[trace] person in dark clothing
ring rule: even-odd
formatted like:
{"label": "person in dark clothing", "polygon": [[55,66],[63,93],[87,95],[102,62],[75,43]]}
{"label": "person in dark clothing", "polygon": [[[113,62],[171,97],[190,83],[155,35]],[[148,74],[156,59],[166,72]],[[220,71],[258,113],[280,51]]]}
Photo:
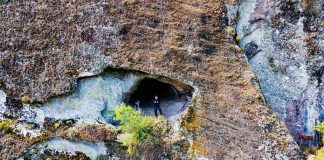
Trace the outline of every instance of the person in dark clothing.
{"label": "person in dark clothing", "polygon": [[136,110],[141,110],[140,105],[140,101],[138,99],[135,103],[135,106],[134,106]]}
{"label": "person in dark clothing", "polygon": [[160,102],[157,95],[156,97],[155,95],[153,102],[154,112],[156,117],[158,117],[157,111],[159,111],[160,115],[164,115],[163,114],[160,107]]}

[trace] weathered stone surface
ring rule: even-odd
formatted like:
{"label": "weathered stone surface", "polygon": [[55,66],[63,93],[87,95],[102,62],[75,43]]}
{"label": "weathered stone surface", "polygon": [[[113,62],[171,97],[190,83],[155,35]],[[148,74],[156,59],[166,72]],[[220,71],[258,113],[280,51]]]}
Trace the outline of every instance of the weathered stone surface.
{"label": "weathered stone surface", "polygon": [[[205,157],[212,159],[300,159],[297,145],[291,138],[286,129],[269,107],[265,105],[259,93],[258,86],[253,83],[254,75],[246,61],[245,56],[235,45],[232,36],[225,35],[228,21],[225,2],[217,0],[209,1],[205,0],[151,1],[124,0],[104,2],[76,1],[17,2],[13,1],[0,6],[0,20],[6,23],[0,23],[0,66],[1,88],[8,96],[19,98],[27,96],[37,101],[44,102],[50,97],[67,93],[71,91],[78,76],[98,74],[106,67],[124,68],[134,70],[140,70],[148,73],[161,75],[190,84],[196,88],[199,93],[193,107],[194,116],[191,122],[193,138],[193,150],[197,158]],[[15,149],[15,157],[20,152]],[[288,17],[295,16],[288,13]]]}
{"label": "weathered stone surface", "polygon": [[[54,139],[38,145],[28,151],[32,153],[31,154],[25,154],[25,156],[27,155],[31,159],[52,159],[49,157],[55,157],[55,159],[80,159],[91,160],[95,159],[101,155],[107,154],[106,153],[107,148],[103,142],[92,143],[92,142],[69,141],[62,139],[58,138],[54,138]],[[109,157],[105,159],[110,159],[114,157]]]}
{"label": "weathered stone surface", "polygon": [[6,99],[6,95],[1,89],[0,92],[0,114],[1,112],[0,119],[4,118],[3,117],[3,114],[5,114],[5,112],[7,109],[6,104],[5,106]]}
{"label": "weathered stone surface", "polygon": [[[240,42],[241,47],[247,46],[253,41],[257,44],[260,51],[252,58],[249,61],[254,71],[260,80],[261,88],[267,103],[278,113],[282,120],[285,120],[286,124],[294,138],[298,140],[300,134],[314,136],[314,126],[317,120],[323,121],[323,108],[324,104],[323,93],[323,78],[324,55],[323,57],[324,28],[320,26],[324,19],[324,2],[320,0],[289,1],[267,0],[243,0],[238,6],[236,10],[239,15],[236,28],[238,35],[243,38]],[[251,51],[246,49],[246,53],[249,58]]]}
{"label": "weathered stone surface", "polygon": [[83,125],[85,126],[80,125],[72,128],[70,128],[62,133],[61,132],[61,137],[65,139],[74,140],[78,140],[94,142],[107,141],[112,141],[116,139],[117,135],[116,129],[112,126],[108,126],[104,125],[100,124],[102,125]]}

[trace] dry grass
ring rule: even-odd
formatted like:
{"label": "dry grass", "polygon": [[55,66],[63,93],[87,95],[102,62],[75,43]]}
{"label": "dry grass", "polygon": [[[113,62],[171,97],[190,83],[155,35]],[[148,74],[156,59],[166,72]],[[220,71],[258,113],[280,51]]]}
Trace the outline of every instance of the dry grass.
{"label": "dry grass", "polygon": [[84,125],[76,126],[68,129],[64,131],[64,132],[60,134],[61,137],[66,139],[73,140],[89,141],[93,142],[108,141],[112,141],[116,139],[117,133],[115,129],[113,127],[102,124],[97,124],[89,125],[91,124],[86,124]]}
{"label": "dry grass", "polygon": [[[200,99],[195,106],[196,119],[193,124],[187,125],[194,131],[194,142],[196,151],[211,159],[223,159],[223,155],[228,155],[228,159],[236,159],[238,155],[232,155],[233,148],[240,148],[243,154],[250,155],[250,159],[264,159],[264,151],[256,151],[256,146],[265,141],[269,141],[280,144],[268,149],[277,154],[291,152],[296,146],[294,142],[286,142],[281,140],[281,131],[287,131],[281,123],[276,123],[271,133],[264,133],[262,123],[267,123],[275,119],[271,111],[256,96],[259,92],[257,87],[250,84],[248,76],[251,72],[241,51],[227,45],[233,44],[233,40],[226,35],[227,23],[223,16],[225,11],[224,1],[218,0],[193,0],[163,1],[144,0],[118,1],[102,2],[78,1],[72,2],[67,0],[46,2],[52,7],[39,6],[35,3],[21,2],[11,2],[10,6],[0,5],[0,17],[4,17],[6,23],[0,24],[0,44],[12,44],[14,49],[5,51],[11,55],[18,55],[20,59],[9,57],[5,57],[2,64],[6,69],[5,84],[10,87],[5,89],[6,93],[17,96],[26,95],[44,101],[50,96],[63,94],[70,91],[73,77],[67,74],[61,74],[74,67],[79,73],[93,70],[96,66],[97,60],[88,55],[76,54],[71,54],[71,50],[83,43],[87,44],[100,51],[101,55],[111,56],[111,65],[118,68],[124,68],[144,71],[153,74],[157,74],[191,83],[199,89]],[[81,133],[79,137],[89,140],[109,138],[108,132],[103,128],[100,133],[107,136],[93,135],[89,134],[92,128],[80,128]],[[15,147],[25,143],[10,139],[6,144],[11,152],[7,155],[21,152],[22,147]],[[81,35],[91,28],[95,29],[95,34],[83,40]],[[160,20],[157,24],[151,25],[140,22],[144,18]],[[209,31],[211,38],[205,39],[197,36],[201,30]],[[35,53],[44,57],[39,65],[32,63]],[[131,25],[131,29],[125,34],[120,34],[118,30],[126,25]],[[102,31],[98,29],[103,26],[110,27],[112,31]],[[15,17],[16,13],[21,13],[22,18]],[[226,123],[215,123],[218,119]],[[10,141],[15,142],[14,146],[9,145]],[[110,64],[100,64],[101,68]],[[236,130],[232,128],[242,128],[243,130]],[[231,0],[225,2],[236,3]],[[206,117],[212,121],[205,121]],[[5,159],[9,157],[0,155]],[[1,141],[7,138],[1,137]],[[97,35],[107,35],[102,37]]]}

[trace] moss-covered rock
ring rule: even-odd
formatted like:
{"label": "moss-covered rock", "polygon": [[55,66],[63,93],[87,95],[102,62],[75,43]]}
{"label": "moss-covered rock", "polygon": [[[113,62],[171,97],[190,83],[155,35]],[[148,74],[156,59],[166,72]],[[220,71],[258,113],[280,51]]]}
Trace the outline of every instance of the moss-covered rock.
{"label": "moss-covered rock", "polygon": [[85,124],[83,125],[78,125],[70,128],[66,130],[60,134],[61,137],[66,139],[76,141],[74,140],[87,141],[93,142],[108,141],[112,141],[116,140],[117,136],[117,132],[115,128],[115,127],[105,124]]}
{"label": "moss-covered rock", "polygon": [[[299,159],[296,143],[282,140],[287,136],[280,133],[288,131],[282,123],[274,123],[270,133],[264,131],[263,125],[273,121],[272,111],[263,102],[254,100],[259,91],[257,87],[245,82],[250,80],[245,76],[253,73],[246,63],[245,57],[235,44],[233,37],[228,35],[235,34],[235,29],[227,33],[228,22],[226,5],[229,1],[216,0],[208,1],[199,0],[159,1],[148,0],[144,1],[135,0],[129,1],[78,1],[72,2],[64,1],[50,1],[43,3],[26,3],[22,1],[13,1],[4,5],[0,5],[0,16],[6,23],[0,23],[0,76],[4,83],[4,90],[8,97],[18,98],[25,95],[37,102],[45,102],[51,97],[70,93],[75,87],[76,77],[81,77],[100,74],[106,67],[120,68],[143,71],[147,73],[167,77],[190,84],[195,87],[201,96],[199,102],[194,107],[184,125],[189,132],[183,137],[192,136],[192,141],[193,158],[226,159],[271,159],[282,155],[288,159]],[[0,136],[2,146],[6,146],[6,150],[1,150],[1,159],[17,158],[25,148],[30,146],[33,142],[14,138],[10,135]],[[285,3],[277,2],[288,12],[281,12],[282,16],[290,18],[290,22],[297,23],[301,12],[295,12],[297,4],[293,4],[291,8]],[[55,133],[67,129],[62,125],[57,126],[55,120],[45,128]],[[277,17],[278,23],[273,23],[278,30],[282,29],[286,23],[282,22]],[[93,140],[96,136],[88,136],[87,127],[85,139]],[[155,150],[149,150],[146,154],[155,153]],[[244,37],[240,35],[241,43]],[[231,0],[231,4],[237,4]]]}

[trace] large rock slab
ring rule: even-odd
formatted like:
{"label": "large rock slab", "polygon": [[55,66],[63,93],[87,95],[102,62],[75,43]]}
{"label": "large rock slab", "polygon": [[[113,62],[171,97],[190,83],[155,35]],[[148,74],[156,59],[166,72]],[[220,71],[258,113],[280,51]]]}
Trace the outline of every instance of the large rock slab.
{"label": "large rock slab", "polygon": [[239,44],[244,50],[254,71],[260,80],[261,90],[265,97],[266,101],[271,107],[286,123],[291,133],[297,141],[300,134],[304,135],[315,136],[314,127],[317,120],[323,121],[324,92],[323,87],[324,58],[323,54],[324,46],[324,31],[323,24],[324,2],[319,0],[290,1],[264,0],[244,0],[228,9],[237,10],[238,16],[236,26],[237,33],[241,40]]}
{"label": "large rock slab", "polygon": [[143,71],[152,74],[160,75],[190,84],[198,90],[191,113],[192,117],[186,126],[193,136],[192,148],[196,158],[223,159],[300,159],[298,147],[276,115],[263,101],[258,89],[258,85],[254,83],[255,77],[241,50],[235,44],[231,36],[227,36],[226,29],[228,22],[225,4],[222,0],[207,1],[203,0],[153,1],[149,0],[141,1],[134,0],[130,1],[80,1],[22,2],[10,1],[0,5],[0,18],[4,23],[0,23],[0,66],[1,88],[8,96],[19,98],[26,96],[37,102],[44,102],[50,97],[67,93],[72,91],[78,76],[99,74],[106,67],[120,68]]}

